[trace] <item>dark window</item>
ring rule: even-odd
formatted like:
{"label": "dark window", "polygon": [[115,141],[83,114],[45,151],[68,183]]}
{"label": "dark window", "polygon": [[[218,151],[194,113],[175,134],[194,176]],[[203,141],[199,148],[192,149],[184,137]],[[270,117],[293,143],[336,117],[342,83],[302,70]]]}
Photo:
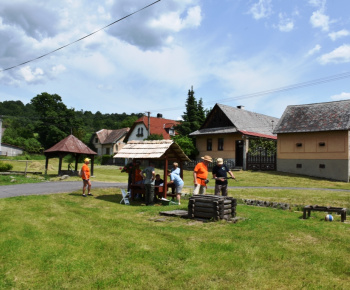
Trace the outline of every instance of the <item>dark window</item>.
{"label": "dark window", "polygon": [[139,137],[142,137],[143,135],[143,128],[138,128],[137,135],[135,136]]}
{"label": "dark window", "polygon": [[325,164],[319,164],[319,168],[325,169],[323,168],[325,168]]}
{"label": "dark window", "polygon": [[325,142],[319,142],[319,146],[325,146]]}
{"label": "dark window", "polygon": [[296,168],[302,168],[302,164],[296,164]]}
{"label": "dark window", "polygon": [[207,139],[207,151],[212,151],[212,139]]}
{"label": "dark window", "polygon": [[98,143],[98,138],[95,138],[95,143]]}
{"label": "dark window", "polygon": [[110,148],[106,148],[106,154],[109,155],[110,153]]}
{"label": "dark window", "polygon": [[302,143],[296,143],[297,148],[298,147],[302,147]]}
{"label": "dark window", "polygon": [[223,151],[224,149],[224,138],[218,138],[218,151]]}

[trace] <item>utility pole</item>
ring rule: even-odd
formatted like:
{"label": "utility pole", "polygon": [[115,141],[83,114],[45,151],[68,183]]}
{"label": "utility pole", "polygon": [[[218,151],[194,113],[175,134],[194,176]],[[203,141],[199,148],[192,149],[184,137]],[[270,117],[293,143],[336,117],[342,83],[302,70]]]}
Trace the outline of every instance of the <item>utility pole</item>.
{"label": "utility pole", "polygon": [[148,138],[151,134],[150,127],[150,112],[147,112],[148,116],[148,136],[147,136]]}

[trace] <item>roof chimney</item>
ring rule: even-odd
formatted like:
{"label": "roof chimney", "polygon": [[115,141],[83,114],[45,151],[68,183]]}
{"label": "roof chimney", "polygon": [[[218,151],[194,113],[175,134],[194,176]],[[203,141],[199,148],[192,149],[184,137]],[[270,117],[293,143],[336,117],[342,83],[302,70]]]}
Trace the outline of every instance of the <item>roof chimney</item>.
{"label": "roof chimney", "polygon": [[157,118],[162,118],[163,117],[162,114],[158,113],[157,116]]}
{"label": "roof chimney", "polygon": [[244,110],[245,106],[240,105],[236,107],[239,108],[237,109],[241,109]]}

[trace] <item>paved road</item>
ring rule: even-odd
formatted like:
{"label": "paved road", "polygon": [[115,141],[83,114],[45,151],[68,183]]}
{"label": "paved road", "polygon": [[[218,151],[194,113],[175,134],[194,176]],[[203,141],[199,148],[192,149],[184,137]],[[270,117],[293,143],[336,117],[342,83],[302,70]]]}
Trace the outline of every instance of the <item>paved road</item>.
{"label": "paved road", "polygon": [[[58,181],[56,182],[50,182],[34,183],[24,184],[8,185],[0,186],[0,198],[5,198],[10,197],[32,195],[38,195],[60,193],[64,193],[73,192],[78,190],[82,190],[82,181]],[[92,188],[109,188],[111,187],[124,188],[128,187],[126,183],[118,183],[96,182],[92,182]]]}
{"label": "paved road", "polygon": [[[38,195],[60,193],[67,193],[77,191],[82,189],[82,181],[58,181],[56,182],[44,182],[40,183],[20,184],[12,185],[0,186],[0,198],[5,198],[19,196],[34,195]],[[340,189],[311,188],[285,187],[230,187],[230,190],[236,190],[245,188],[274,189],[281,189],[304,190],[314,190],[335,191],[339,191],[350,192],[350,190]],[[109,188],[113,187],[120,188],[127,188],[127,183],[122,183],[98,182],[94,181],[96,182],[92,182],[92,188]],[[209,186],[210,189],[215,187]],[[189,188],[192,186],[184,186]]]}

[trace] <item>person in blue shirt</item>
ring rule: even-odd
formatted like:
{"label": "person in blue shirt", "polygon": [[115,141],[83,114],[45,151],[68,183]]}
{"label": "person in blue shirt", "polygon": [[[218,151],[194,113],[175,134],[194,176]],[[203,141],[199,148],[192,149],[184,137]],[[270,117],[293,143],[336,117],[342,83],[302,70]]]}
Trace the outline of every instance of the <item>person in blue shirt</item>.
{"label": "person in blue shirt", "polygon": [[178,163],[176,162],[173,163],[173,167],[171,171],[171,172],[179,175],[180,177],[180,168],[178,167]]}
{"label": "person in blue shirt", "polygon": [[212,173],[215,180],[215,195],[220,195],[220,191],[222,194],[222,196],[227,196],[228,192],[227,172],[234,180],[235,178],[233,174],[228,167],[224,164],[223,165],[223,160],[222,158],[218,158],[216,162],[218,163],[213,167]]}
{"label": "person in blue shirt", "polygon": [[180,176],[176,173],[171,171],[172,170],[168,170],[168,176],[170,176],[170,183],[174,183],[175,187],[176,195],[179,206],[181,204],[180,201],[181,197],[182,189],[184,185],[184,183]]}

